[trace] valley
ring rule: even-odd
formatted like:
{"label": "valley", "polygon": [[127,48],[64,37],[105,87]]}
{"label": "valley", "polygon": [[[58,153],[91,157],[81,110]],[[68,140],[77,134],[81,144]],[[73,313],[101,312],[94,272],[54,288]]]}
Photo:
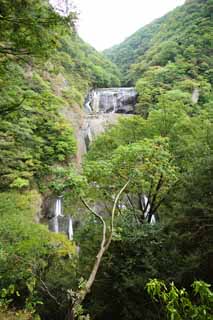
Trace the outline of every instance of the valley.
{"label": "valley", "polygon": [[97,51],[79,37],[77,30],[78,14],[71,1],[1,0],[0,5],[0,320],[190,320],[212,320],[213,245],[213,164],[212,43],[212,0],[190,0],[130,35],[125,41],[102,52]]}

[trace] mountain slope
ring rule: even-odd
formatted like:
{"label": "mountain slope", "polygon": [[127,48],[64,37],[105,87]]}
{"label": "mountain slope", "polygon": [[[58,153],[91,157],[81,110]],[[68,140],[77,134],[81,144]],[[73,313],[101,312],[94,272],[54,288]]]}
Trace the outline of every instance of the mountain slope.
{"label": "mountain slope", "polygon": [[210,65],[211,34],[212,30],[211,17],[212,1],[204,0],[194,0],[185,3],[183,6],[177,8],[163,17],[144,27],[139,30],[121,44],[104,51],[105,55],[120,67],[125,83],[134,82],[151,66],[164,66],[169,62],[174,62],[178,60],[183,59],[192,64],[193,72],[204,74],[206,78],[210,80],[210,75],[207,70],[209,69]]}
{"label": "mountain slope", "polygon": [[[37,317],[37,305],[43,304],[38,296],[44,294],[37,277],[49,278],[51,285],[47,284],[46,288],[52,287],[61,298],[67,300],[67,290],[73,286],[76,247],[73,242],[69,241],[65,235],[50,233],[46,226],[36,223],[41,217],[42,196],[51,193],[59,193],[60,184],[62,180],[71,183],[75,183],[75,169],[76,143],[72,127],[62,114],[64,109],[68,110],[75,114],[80,113],[87,92],[91,87],[119,85],[118,71],[115,66],[102,55],[81,40],[75,30],[75,12],[70,17],[64,18],[55,13],[46,0],[15,1],[11,0],[1,0],[0,6],[0,169],[0,275],[0,306],[0,319],[17,319],[28,320]],[[61,310],[54,300],[55,310],[50,312],[57,319],[65,319],[67,310]],[[65,291],[61,281],[55,280],[57,274],[67,283]],[[48,308],[44,306],[43,311],[45,315]]]}
{"label": "mountain slope", "polygon": [[104,50],[104,54],[114,63],[118,66],[122,73],[125,82],[128,77],[129,69],[131,65],[137,61],[138,57],[142,56],[145,52],[149,49],[151,41],[156,33],[160,26],[167,17],[162,18],[158,19],[152,23],[140,29],[131,36],[126,39],[125,41],[120,44],[116,45],[111,48]]}
{"label": "mountain slope", "polygon": [[68,164],[76,149],[72,130],[70,126],[60,114],[60,110],[65,107],[71,108],[77,105],[81,107],[89,87],[116,86],[120,83],[117,68],[101,54],[81,40],[75,31],[75,21],[74,12],[70,22],[57,15],[46,2],[38,1],[32,1],[27,5],[24,0],[16,3],[12,1],[4,0],[1,9],[0,32],[2,39],[0,50],[0,81],[1,85],[0,92],[0,146],[1,150],[0,157],[0,189],[11,188],[20,188],[27,187],[36,181],[40,183],[42,178],[50,174],[52,166],[56,164]]}

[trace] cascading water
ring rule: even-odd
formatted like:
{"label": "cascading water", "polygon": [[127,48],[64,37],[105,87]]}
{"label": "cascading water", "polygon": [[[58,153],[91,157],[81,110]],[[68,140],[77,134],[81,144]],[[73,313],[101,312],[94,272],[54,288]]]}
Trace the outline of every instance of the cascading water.
{"label": "cascading water", "polygon": [[86,114],[85,120],[81,132],[84,140],[85,146],[85,150],[88,151],[89,146],[93,139],[95,137],[104,131],[109,124],[112,124],[117,122],[119,116],[123,115],[127,116],[128,115],[134,114],[137,97],[137,94],[135,88],[132,87],[128,88],[111,88],[95,89],[90,91],[86,98],[84,106]]}
{"label": "cascading water", "polygon": [[[120,115],[125,116],[130,116],[135,113],[135,108],[137,100],[137,93],[134,87],[130,87],[128,88],[111,88],[95,89],[89,92],[85,102],[85,110],[87,115],[84,128],[84,139],[86,147],[86,150],[88,150],[93,138],[104,131],[108,124],[116,123],[117,120]],[[144,214],[144,218],[152,224],[156,223],[155,215],[150,213],[151,207],[149,201],[146,195],[142,195],[140,201],[141,202],[140,206],[143,211],[145,210]],[[120,210],[125,210],[127,203],[124,201],[119,204]]]}
{"label": "cascading water", "polygon": [[63,216],[62,211],[62,196],[61,196],[57,198],[55,204],[55,215],[56,217]]}
{"label": "cascading water", "polygon": [[109,88],[97,89],[93,90],[89,93],[85,104],[85,108],[87,112],[92,113],[121,113],[126,114],[130,113],[130,114],[134,113],[136,103],[137,95],[135,88],[130,87],[128,88]]}
{"label": "cascading water", "polygon": [[[85,113],[84,120],[79,128],[78,140],[80,140],[81,148],[82,151],[81,156],[89,149],[89,145],[96,136],[105,131],[109,124],[116,123],[119,117],[123,116],[127,117],[135,113],[135,109],[137,98],[137,94],[135,88],[109,88],[105,89],[95,89],[90,91],[84,103]],[[63,216],[63,197],[56,197],[54,204],[54,209],[49,222],[49,229],[55,233],[62,232],[66,234],[71,241],[73,238],[73,222],[71,216]],[[141,201],[146,209],[145,216],[145,220],[149,218],[150,205],[148,204],[148,198],[145,195]],[[155,216],[152,214],[150,223],[152,224],[156,222]],[[126,202],[120,204],[120,209],[126,209]]]}
{"label": "cascading water", "polygon": [[50,220],[49,221],[49,230],[56,233],[60,233],[58,232],[64,233],[67,235],[69,240],[72,240],[73,238],[73,222],[71,217],[69,216],[64,216],[63,213],[63,198],[61,195],[54,200],[54,207],[52,216]]}
{"label": "cascading water", "polygon": [[68,223],[68,238],[69,240],[73,240],[73,222],[71,217],[70,216]]}
{"label": "cascading water", "polygon": [[52,219],[52,231],[56,233],[60,232],[59,231],[59,217],[63,217],[62,212],[62,197],[57,197],[55,201],[55,205],[54,216]]}

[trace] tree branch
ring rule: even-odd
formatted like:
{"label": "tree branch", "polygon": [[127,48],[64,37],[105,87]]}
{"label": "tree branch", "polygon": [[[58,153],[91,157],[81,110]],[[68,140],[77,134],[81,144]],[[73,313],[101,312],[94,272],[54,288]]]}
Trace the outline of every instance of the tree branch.
{"label": "tree branch", "polygon": [[6,108],[2,107],[4,108],[0,111],[0,116],[4,116],[8,114],[18,110],[22,105],[22,104],[25,100],[25,97],[23,97],[21,101],[18,103],[9,107],[4,107]]}
{"label": "tree branch", "polygon": [[82,197],[81,200],[82,202],[88,210],[97,218],[100,220],[103,226],[102,238],[101,247],[101,248],[104,247],[106,239],[106,224],[102,216],[100,215],[91,208]]}
{"label": "tree branch", "polygon": [[130,182],[130,180],[127,181],[127,182],[122,188],[117,195],[115,199],[112,211],[111,220],[111,228],[109,238],[107,242],[105,247],[105,251],[107,250],[112,240],[113,233],[114,229],[114,222],[115,212],[117,205],[118,202],[121,195],[126,188]]}
{"label": "tree branch", "polygon": [[117,206],[117,204],[121,195],[126,188],[130,182],[129,180],[121,189],[118,193],[114,201],[112,210],[111,215],[111,222],[110,233],[107,241],[106,238],[106,223],[101,215],[100,215],[96,212],[87,204],[85,200],[81,198],[81,200],[87,209],[96,217],[100,220],[103,226],[102,239],[101,243],[100,248],[97,255],[96,254],[96,259],[89,277],[84,288],[80,290],[75,301],[71,304],[70,308],[73,308],[68,313],[70,316],[69,320],[73,319],[73,311],[77,305],[81,304],[84,300],[87,294],[89,293],[94,282],[103,256],[109,247],[112,240],[114,228],[114,223],[115,213]]}
{"label": "tree branch", "polygon": [[155,192],[153,196],[152,201],[150,203],[150,210],[148,214],[148,221],[150,224],[152,216],[154,212],[154,209],[156,200],[158,193],[162,186],[163,182],[163,175],[162,173],[159,179],[158,183],[156,187]]}
{"label": "tree branch", "polygon": [[49,291],[49,289],[43,280],[41,278],[39,279],[41,283],[40,288],[49,295],[50,298],[54,300],[57,305],[62,306],[62,304],[58,302],[57,298]]}

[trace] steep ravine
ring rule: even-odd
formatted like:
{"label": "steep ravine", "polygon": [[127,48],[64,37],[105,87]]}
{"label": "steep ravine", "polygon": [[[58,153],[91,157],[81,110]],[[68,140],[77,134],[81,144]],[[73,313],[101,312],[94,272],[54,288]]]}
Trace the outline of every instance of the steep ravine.
{"label": "steep ravine", "polygon": [[82,157],[87,151],[89,145],[95,137],[105,131],[110,124],[116,123],[121,116],[129,116],[134,113],[137,97],[136,89],[132,88],[111,88],[95,89],[90,91],[85,99],[84,110],[77,106],[70,108],[66,107],[61,111],[67,121],[69,121],[74,130],[77,143],[77,151],[76,162],[79,168],[82,163]]}
{"label": "steep ravine", "polygon": [[[71,109],[69,108],[65,108],[61,111],[64,116],[70,123],[74,129],[77,143],[77,149],[76,162],[78,167],[80,168],[82,163],[83,157],[95,137],[105,131],[110,124],[114,124],[118,121],[119,117],[127,116],[131,116],[134,112],[137,96],[136,90],[133,88],[108,88],[106,89],[98,89],[90,91],[85,99],[84,110],[82,110],[77,106]],[[72,218],[70,217],[63,216],[63,197],[57,197],[49,200],[49,206],[47,203],[47,211],[46,216],[48,217],[49,229],[54,232],[63,232],[67,235],[69,239],[72,239],[73,233]]]}

